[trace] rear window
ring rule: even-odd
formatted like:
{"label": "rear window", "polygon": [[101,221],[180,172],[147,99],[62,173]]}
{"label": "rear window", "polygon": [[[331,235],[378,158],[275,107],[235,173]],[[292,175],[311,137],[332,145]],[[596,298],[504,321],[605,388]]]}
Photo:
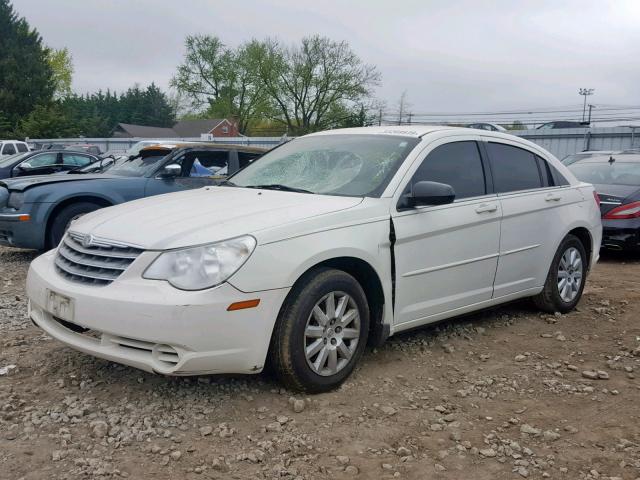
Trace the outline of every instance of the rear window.
{"label": "rear window", "polygon": [[2,152],[3,155],[14,155],[16,152],[16,150],[13,144],[9,143],[8,143],[4,145]]}
{"label": "rear window", "polygon": [[617,162],[595,163],[579,162],[572,165],[569,168],[574,175],[581,181],[594,184],[613,185],[640,186],[640,162]]}
{"label": "rear window", "polygon": [[487,146],[494,180],[495,188],[498,193],[503,193],[540,188],[543,186],[541,177],[535,155],[527,150],[509,145],[492,142],[489,142]]}

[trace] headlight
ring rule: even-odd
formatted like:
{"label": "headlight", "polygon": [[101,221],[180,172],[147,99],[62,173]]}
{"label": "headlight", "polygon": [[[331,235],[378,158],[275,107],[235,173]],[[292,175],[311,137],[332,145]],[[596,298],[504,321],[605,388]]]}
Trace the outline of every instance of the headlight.
{"label": "headlight", "polygon": [[23,206],[24,202],[24,192],[11,192],[8,199],[7,204],[8,207],[11,208],[18,210]]}
{"label": "headlight", "polygon": [[255,248],[256,244],[255,238],[247,235],[216,243],[202,246],[164,252],[151,264],[143,274],[143,278],[157,280],[165,280],[178,289],[187,290],[200,290],[216,286],[224,282],[244,264]]}

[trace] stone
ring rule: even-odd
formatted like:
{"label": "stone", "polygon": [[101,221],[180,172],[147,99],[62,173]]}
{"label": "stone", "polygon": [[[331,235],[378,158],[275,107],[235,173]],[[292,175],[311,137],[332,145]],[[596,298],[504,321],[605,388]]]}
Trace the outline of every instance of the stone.
{"label": "stone", "polygon": [[531,435],[539,435],[543,432],[539,429],[527,424],[523,424],[520,428],[521,433],[523,433]]}
{"label": "stone", "polygon": [[557,440],[562,436],[558,433],[550,430],[546,430],[543,434],[543,438],[547,441],[552,442]]}
{"label": "stone", "polygon": [[597,379],[598,377],[598,373],[595,371],[589,370],[587,370],[582,372],[582,377],[589,379]]}
{"label": "stone", "polygon": [[379,408],[383,413],[389,416],[392,416],[396,414],[397,412],[398,411],[394,408],[389,406],[383,406]]}
{"label": "stone", "polygon": [[92,435],[96,438],[103,438],[107,436],[108,430],[109,428],[107,423],[103,421],[94,421],[90,423],[90,427],[92,430]]}
{"label": "stone", "polygon": [[525,355],[519,354],[520,355],[516,355],[514,359],[517,362],[521,362],[525,361],[527,357]]}
{"label": "stone", "polygon": [[396,454],[401,457],[404,457],[412,455],[412,451],[405,447],[400,447],[396,450]]}
{"label": "stone", "polygon": [[213,427],[209,426],[204,426],[199,429],[201,436],[206,436],[211,435],[213,431]]}
{"label": "stone", "polygon": [[339,465],[341,465],[345,466],[350,463],[350,458],[347,456],[337,456],[336,459]]}
{"label": "stone", "polygon": [[296,399],[292,404],[292,408],[295,413],[300,413],[305,410],[306,404],[304,400]]}
{"label": "stone", "polygon": [[491,458],[496,457],[497,453],[496,452],[493,448],[486,448],[488,449],[483,449],[479,450],[479,454],[485,457]]}
{"label": "stone", "polygon": [[182,454],[181,451],[177,450],[176,450],[170,453],[171,460],[177,461],[181,458]]}

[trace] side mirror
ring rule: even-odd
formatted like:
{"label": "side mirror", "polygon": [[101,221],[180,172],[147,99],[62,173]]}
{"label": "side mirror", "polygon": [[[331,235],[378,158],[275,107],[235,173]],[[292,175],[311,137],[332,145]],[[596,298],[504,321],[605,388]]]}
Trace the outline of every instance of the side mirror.
{"label": "side mirror", "polygon": [[417,206],[431,206],[449,204],[453,202],[455,198],[455,193],[451,185],[437,182],[425,181],[419,181],[414,184],[410,192],[402,198],[400,208],[413,208]]}
{"label": "side mirror", "polygon": [[182,172],[182,168],[180,165],[176,164],[169,164],[164,167],[160,174],[161,178],[173,178],[178,177],[180,176]]}

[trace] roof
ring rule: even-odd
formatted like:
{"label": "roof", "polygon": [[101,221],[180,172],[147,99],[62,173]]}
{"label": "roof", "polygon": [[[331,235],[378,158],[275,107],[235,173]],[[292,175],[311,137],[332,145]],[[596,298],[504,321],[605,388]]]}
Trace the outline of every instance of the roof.
{"label": "roof", "polygon": [[[154,127],[130,124],[122,123],[118,123],[117,126],[133,137],[154,138],[168,138],[177,137],[176,132],[172,128]],[[196,136],[200,136],[199,132]]]}
{"label": "roof", "polygon": [[611,157],[615,158],[614,159],[614,163],[635,163],[640,162],[640,154],[628,153],[623,153],[625,154],[601,155],[594,156],[580,160],[571,165],[585,164],[590,163],[608,163]]}
{"label": "roof", "polygon": [[269,149],[242,145],[195,142],[177,142],[174,144],[150,145],[141,149],[141,151],[164,150],[171,150],[181,148],[201,148],[221,150],[237,150],[243,152],[264,153]]}
{"label": "roof", "polygon": [[227,119],[222,119],[205,119],[183,120],[178,121],[173,127],[173,130],[178,137],[198,137],[203,133],[208,133]]}
{"label": "roof", "polygon": [[[470,129],[466,128],[445,126],[425,125],[399,125],[394,126],[380,126],[362,127],[328,130],[311,134],[312,135],[350,134],[386,134],[406,136],[416,137],[420,137],[424,135],[435,131],[450,130],[457,130],[469,132]],[[492,133],[488,131],[481,131],[484,133]]]}

